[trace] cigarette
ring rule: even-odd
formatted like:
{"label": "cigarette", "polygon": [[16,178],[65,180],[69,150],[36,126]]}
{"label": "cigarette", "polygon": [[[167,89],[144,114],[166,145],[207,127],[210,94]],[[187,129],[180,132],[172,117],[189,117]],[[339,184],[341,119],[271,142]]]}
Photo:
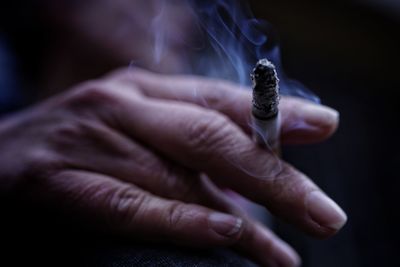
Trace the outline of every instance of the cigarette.
{"label": "cigarette", "polygon": [[280,144],[279,140],[280,132],[280,117],[278,105],[279,105],[279,81],[275,67],[268,59],[260,59],[257,63],[251,74],[251,78],[253,83],[252,114],[253,138],[256,143],[263,147],[267,148],[273,152],[278,153]]}

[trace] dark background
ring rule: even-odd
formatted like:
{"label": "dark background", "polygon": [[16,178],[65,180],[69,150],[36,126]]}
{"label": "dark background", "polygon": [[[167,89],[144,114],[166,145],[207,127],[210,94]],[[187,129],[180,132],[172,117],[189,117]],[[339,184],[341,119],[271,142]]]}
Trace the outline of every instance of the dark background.
{"label": "dark background", "polygon": [[398,169],[400,165],[399,146],[399,96],[400,28],[400,4],[393,1],[393,6],[384,7],[384,0],[369,4],[365,1],[296,1],[286,0],[270,1],[250,1],[256,16],[267,20],[272,23],[280,35],[283,65],[288,75],[301,81],[320,97],[322,102],[339,110],[341,119],[341,125],[336,135],[326,143],[311,146],[287,148],[284,152],[284,156],[311,177],[344,208],[349,218],[348,223],[338,235],[330,240],[323,241],[313,240],[302,235],[283,224],[278,227],[281,236],[286,237],[304,257],[304,266],[316,267],[321,266],[400,266],[400,262],[398,258],[400,230],[398,199],[400,188]]}
{"label": "dark background", "polygon": [[[313,267],[384,266],[400,266],[397,254],[400,234],[399,206],[400,182],[397,170],[400,166],[399,121],[400,111],[397,103],[400,99],[397,92],[399,87],[400,39],[400,11],[394,7],[385,8],[380,6],[384,1],[375,0],[376,5],[361,0],[357,2],[348,0],[324,1],[267,0],[263,1],[250,0],[251,6],[257,17],[266,19],[273,24],[280,36],[283,65],[288,75],[302,82],[321,98],[322,103],[333,107],[341,112],[341,125],[336,135],[326,143],[309,146],[284,148],[284,157],[310,176],[334,199],[344,208],[349,218],[348,223],[340,233],[330,240],[320,241],[309,238],[283,223],[278,225],[278,233],[298,250],[303,258],[304,266]],[[30,240],[20,239],[16,248],[26,243]],[[29,45],[39,44],[33,38]],[[10,70],[15,67],[8,64]],[[8,107],[11,111],[17,107]]]}

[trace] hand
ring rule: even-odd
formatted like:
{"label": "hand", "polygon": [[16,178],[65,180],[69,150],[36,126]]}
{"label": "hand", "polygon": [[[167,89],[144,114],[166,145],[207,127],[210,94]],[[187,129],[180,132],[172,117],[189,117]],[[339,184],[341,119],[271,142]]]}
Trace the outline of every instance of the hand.
{"label": "hand", "polygon": [[[327,237],[337,232],[347,220],[342,210],[302,173],[255,144],[249,135],[250,93],[225,82],[194,77],[162,76],[139,70],[130,69],[115,72],[101,79],[85,83],[0,123],[0,160],[4,165],[0,170],[1,192],[11,194],[19,188],[26,188],[31,200],[60,209],[65,209],[81,223],[137,239],[165,241],[194,246],[232,246],[264,266],[296,266],[299,262],[298,256],[290,247],[271,232],[244,214],[216,185],[227,187],[265,206],[274,214],[315,236]],[[283,143],[309,143],[323,140],[331,135],[337,127],[338,115],[336,111],[295,98],[283,98],[281,102]]]}

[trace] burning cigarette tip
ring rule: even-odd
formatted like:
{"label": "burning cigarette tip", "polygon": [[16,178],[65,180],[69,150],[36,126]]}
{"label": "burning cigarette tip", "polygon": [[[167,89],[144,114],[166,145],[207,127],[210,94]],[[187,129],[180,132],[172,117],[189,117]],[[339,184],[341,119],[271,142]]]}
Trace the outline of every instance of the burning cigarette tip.
{"label": "burning cigarette tip", "polygon": [[278,115],[279,93],[279,78],[278,80],[276,69],[273,63],[266,59],[260,59],[257,63],[251,74],[251,78],[253,82],[253,101],[252,110],[253,116],[259,119],[268,120]]}
{"label": "burning cigarette tip", "polygon": [[260,59],[257,63],[251,74],[251,78],[253,83],[252,116],[253,128],[253,135],[254,139],[259,145],[269,147],[274,152],[278,153],[279,149],[280,123],[279,108],[278,110],[279,100],[279,81],[275,67],[271,62],[266,59]]}

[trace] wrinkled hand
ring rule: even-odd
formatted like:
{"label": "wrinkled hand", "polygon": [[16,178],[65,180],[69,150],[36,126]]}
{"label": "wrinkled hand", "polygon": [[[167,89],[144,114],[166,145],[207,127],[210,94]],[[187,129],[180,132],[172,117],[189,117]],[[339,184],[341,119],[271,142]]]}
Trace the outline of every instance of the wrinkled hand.
{"label": "wrinkled hand", "polygon": [[[115,72],[101,79],[84,83],[71,90],[1,122],[0,127],[1,193],[12,193],[15,188],[29,187],[29,195],[46,203],[52,202],[74,214],[81,222],[137,239],[165,241],[194,246],[233,246],[264,266],[296,266],[299,261],[297,254],[269,230],[246,216],[217,186],[223,186],[267,207],[271,212],[314,236],[327,237],[337,232],[347,220],[343,211],[331,200],[305,175],[257,145],[251,139],[249,122],[251,99],[250,93],[225,82],[194,77],[165,76],[131,69]],[[338,121],[338,113],[328,108],[314,105],[303,100],[286,97],[281,102],[283,143],[310,143],[324,140],[335,131]]]}

